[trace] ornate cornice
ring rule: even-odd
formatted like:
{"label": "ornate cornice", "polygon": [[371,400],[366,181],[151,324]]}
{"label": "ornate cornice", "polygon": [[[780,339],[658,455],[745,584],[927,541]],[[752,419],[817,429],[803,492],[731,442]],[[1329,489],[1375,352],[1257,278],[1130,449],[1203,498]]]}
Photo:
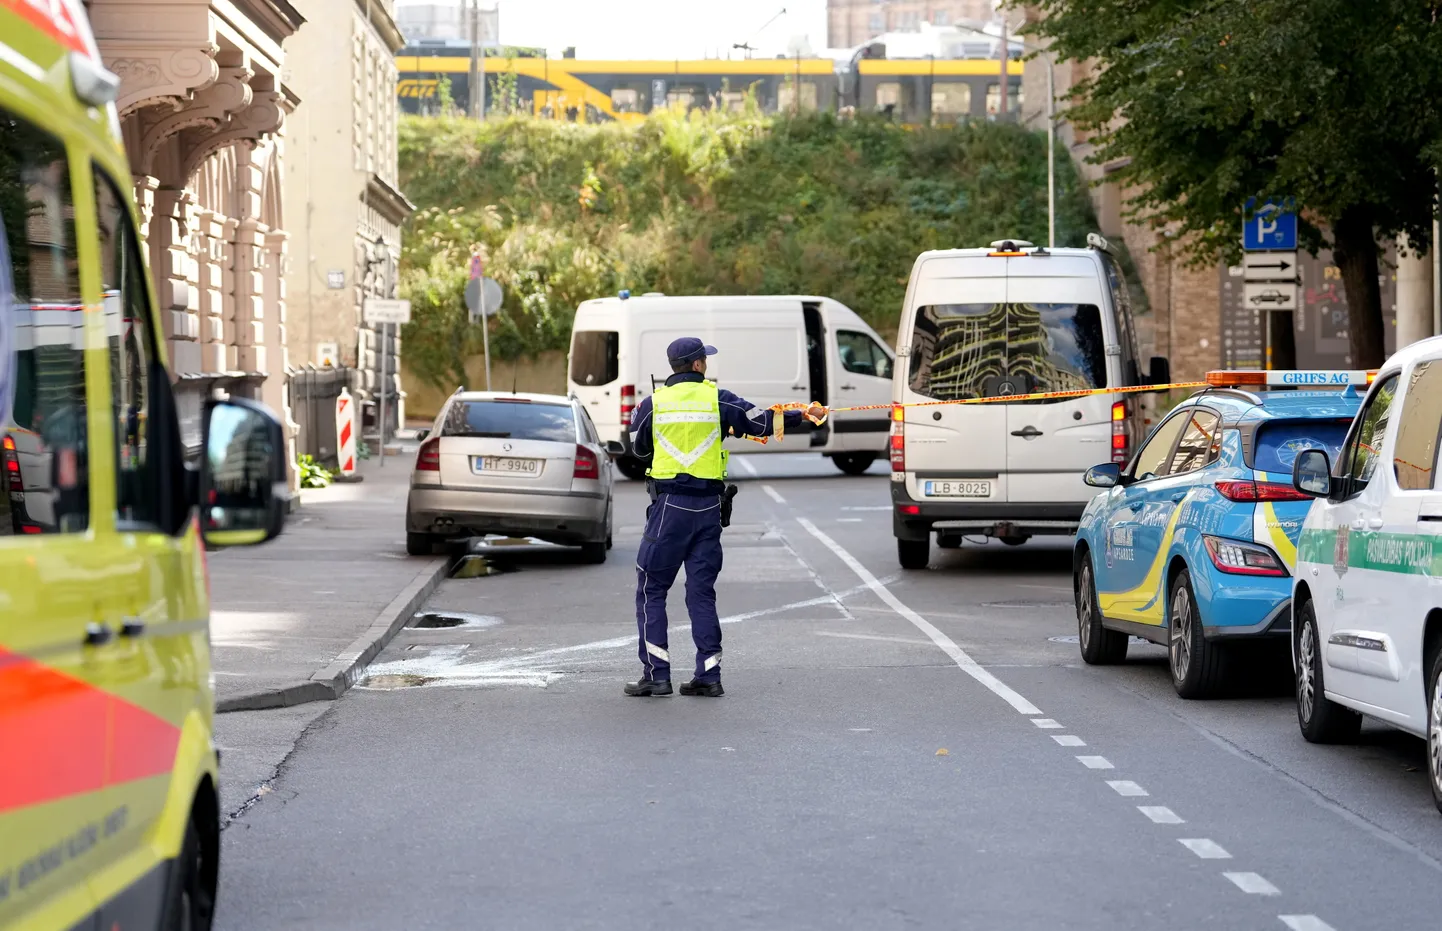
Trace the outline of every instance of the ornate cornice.
{"label": "ornate cornice", "polygon": [[166,106],[179,111],[196,92],[211,86],[220,76],[220,67],[213,57],[220,51],[213,45],[179,49],[156,49],[152,55],[138,49],[134,53],[118,56],[105,56],[105,65],[122,79],[116,105],[122,119],[145,107]]}
{"label": "ornate cornice", "polygon": [[183,137],[185,152],[182,169],[184,177],[190,178],[208,156],[228,145],[242,142],[256,147],[266,136],[279,131],[284,122],[283,93],[277,90],[254,91],[250,105],[233,115],[227,123],[217,131],[208,133],[191,129]]}

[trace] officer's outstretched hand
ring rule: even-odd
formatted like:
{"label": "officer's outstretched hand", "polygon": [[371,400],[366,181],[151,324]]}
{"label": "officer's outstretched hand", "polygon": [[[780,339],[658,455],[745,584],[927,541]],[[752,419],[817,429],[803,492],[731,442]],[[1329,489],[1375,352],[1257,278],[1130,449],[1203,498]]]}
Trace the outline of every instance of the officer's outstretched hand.
{"label": "officer's outstretched hand", "polygon": [[806,408],[805,415],[814,422],[820,422],[825,420],[829,414],[829,410],[826,406],[817,402],[813,402]]}

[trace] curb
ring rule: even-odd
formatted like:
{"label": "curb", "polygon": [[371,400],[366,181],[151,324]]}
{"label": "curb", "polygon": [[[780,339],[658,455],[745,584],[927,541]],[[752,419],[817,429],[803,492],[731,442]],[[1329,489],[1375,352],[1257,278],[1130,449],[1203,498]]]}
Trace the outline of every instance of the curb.
{"label": "curb", "polygon": [[361,671],[388,643],[445,578],[450,562],[449,558],[433,558],[377,616],[367,630],[343,651],[327,666],[311,675],[307,681],[280,689],[231,697],[217,702],[216,713],[289,707],[316,701],[336,700],[354,685]]}

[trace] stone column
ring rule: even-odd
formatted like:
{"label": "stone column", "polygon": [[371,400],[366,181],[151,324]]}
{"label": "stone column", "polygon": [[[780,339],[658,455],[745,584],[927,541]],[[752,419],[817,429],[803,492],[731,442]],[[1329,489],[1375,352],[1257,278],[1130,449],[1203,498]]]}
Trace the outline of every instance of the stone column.
{"label": "stone column", "polygon": [[286,438],[288,479],[293,492],[299,491],[299,475],[295,468],[299,424],[293,420],[289,395],[289,364],[286,325],[286,271],[288,234],[283,231],[272,231],[264,235],[263,291],[266,316],[264,327],[267,359],[269,363],[268,374],[262,388],[262,399],[281,419]]}
{"label": "stone column", "polygon": [[146,247],[149,241],[155,206],[155,193],[159,185],[159,180],[153,176],[145,175],[134,175],[133,180],[133,187],[139,219],[139,232],[142,248]]}
{"label": "stone column", "polygon": [[1400,350],[1410,344],[1433,335],[1432,256],[1419,254],[1410,245],[1404,234],[1398,238],[1396,310],[1396,349]]}
{"label": "stone column", "polygon": [[229,368],[225,322],[225,302],[226,284],[224,270],[227,253],[225,218],[214,211],[200,211],[197,217],[199,321],[201,350],[201,371],[218,374]]}
{"label": "stone column", "polygon": [[256,218],[243,218],[237,224],[232,246],[234,287],[233,298],[234,343],[232,347],[232,357],[235,370],[246,372],[266,372],[268,366],[264,328],[265,316],[262,259],[264,235]]}
{"label": "stone column", "polygon": [[164,336],[167,340],[172,371],[174,375],[201,371],[199,305],[196,283],[197,267],[191,244],[191,232],[195,223],[192,192],[170,188],[160,188],[155,193],[155,212],[149,239],[152,252],[153,269]]}

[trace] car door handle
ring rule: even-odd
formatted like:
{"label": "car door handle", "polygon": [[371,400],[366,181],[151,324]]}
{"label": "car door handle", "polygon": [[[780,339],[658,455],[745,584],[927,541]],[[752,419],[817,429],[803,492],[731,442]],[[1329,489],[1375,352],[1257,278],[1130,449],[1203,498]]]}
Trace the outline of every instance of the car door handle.
{"label": "car door handle", "polygon": [[791,390],[796,391],[804,391],[806,386],[798,384],[791,386]]}
{"label": "car door handle", "polygon": [[86,625],[86,631],[83,643],[88,646],[98,646],[106,644],[113,638],[114,632],[108,625],[97,623],[91,623]]}
{"label": "car door handle", "polygon": [[856,390],[854,385],[847,384],[845,385],[841,385],[840,388],[842,390]]}
{"label": "car door handle", "polygon": [[1376,530],[1381,529],[1384,523],[1383,519],[1379,518],[1372,518],[1367,521],[1367,525],[1369,529]]}
{"label": "car door handle", "polygon": [[1043,435],[1042,431],[1037,430],[1034,426],[1029,425],[1021,430],[1012,431],[1010,435],[1027,439],[1031,439]]}
{"label": "car door handle", "polygon": [[120,636],[125,637],[137,637],[143,634],[145,629],[145,624],[139,617],[124,617],[122,621],[120,632]]}
{"label": "car door handle", "polygon": [[1360,517],[1351,522],[1351,529],[1356,530],[1360,530],[1364,529],[1364,521]]}

